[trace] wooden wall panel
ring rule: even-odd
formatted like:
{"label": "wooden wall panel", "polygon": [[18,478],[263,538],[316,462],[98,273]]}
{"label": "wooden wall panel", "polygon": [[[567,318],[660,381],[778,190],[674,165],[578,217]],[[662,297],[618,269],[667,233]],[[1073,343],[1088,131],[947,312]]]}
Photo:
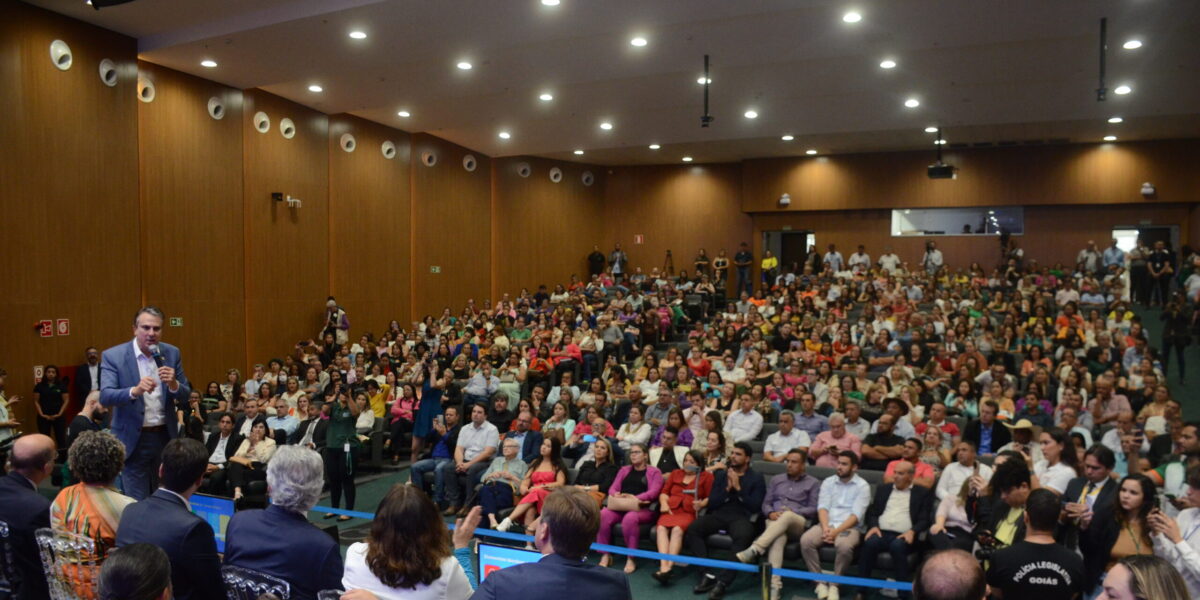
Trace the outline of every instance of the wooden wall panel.
{"label": "wooden wall panel", "polygon": [[[253,362],[263,361],[287,351],[299,340],[317,336],[321,325],[325,299],[330,290],[329,251],[329,183],[328,116],[259,90],[245,91],[243,113],[246,312],[246,343],[248,359]],[[271,199],[271,192],[279,192],[301,199],[302,207],[295,210]],[[254,129],[253,118],[257,111],[264,111],[271,120],[270,130],[263,134]],[[284,139],[278,126],[283,118],[291,118],[297,130],[293,139]]]}
{"label": "wooden wall panel", "polygon": [[[752,222],[750,216],[741,211],[738,199],[742,186],[740,164],[713,164],[713,165],[632,167],[614,168],[607,178],[605,193],[605,238],[600,246],[608,254],[615,243],[620,243],[629,256],[632,267],[640,266],[648,272],[652,267],[662,267],[667,249],[672,250],[675,268],[692,271],[692,262],[699,249],[704,247],[711,258],[724,248],[731,259],[741,242],[751,242]],[[633,237],[638,234],[644,235],[644,245],[635,245]]]}
{"label": "wooden wall panel", "polygon": [[[587,273],[586,256],[599,244],[604,252],[604,167],[526,157],[512,157],[494,160],[493,220],[493,284],[492,297],[497,299],[506,293],[515,295],[524,287],[536,292],[536,285],[545,284],[552,288],[555,283],[565,283],[573,273],[585,280]],[[529,177],[520,177],[517,166],[527,162],[534,170]],[[556,167],[564,172],[560,183],[550,181],[549,171]],[[581,180],[583,172],[593,173],[595,183],[586,187]]]}
{"label": "wooden wall panel", "polygon": [[[26,431],[36,430],[30,393],[33,386],[32,365],[83,363],[83,351],[88,344],[104,348],[132,338],[131,319],[141,300],[139,261],[137,151],[136,44],[133,39],[89,26],[19,2],[1,2],[0,11],[0,147],[0,222],[5,223],[0,271],[5,290],[0,305],[0,366],[8,370],[7,395],[22,395],[28,400],[14,408]],[[38,319],[70,318],[70,335],[40,339],[32,326]],[[71,69],[62,72],[52,65],[48,48],[54,39],[66,40],[74,53]],[[99,79],[98,64],[107,57],[119,65],[118,85],[108,88]]]}
{"label": "wooden wall panel", "polygon": [[[356,339],[363,332],[382,333],[391,319],[397,319],[406,328],[410,320],[411,242],[410,136],[406,133],[348,115],[331,116],[329,128],[330,250],[331,290],[350,317],[352,336]],[[339,139],[347,132],[356,138],[356,150],[348,153],[339,147]],[[389,160],[382,154],[382,143],[390,140],[395,146],[395,156]]]}
{"label": "wooden wall panel", "polygon": [[[456,315],[468,298],[480,303],[491,297],[491,158],[426,134],[415,134],[412,139],[413,265],[412,282],[412,320],[419,320],[424,314],[438,314],[448,305]],[[474,172],[466,172],[461,161],[468,152],[477,158],[477,166]],[[421,163],[421,155],[427,152],[437,155],[437,164],[430,168]],[[431,273],[431,267],[439,267],[440,273]]]}
{"label": "wooden wall panel", "polygon": [[[246,356],[245,269],[243,234],[243,169],[242,92],[150,63],[141,62],[138,69],[156,85],[156,99],[150,103],[139,103],[139,167],[142,214],[143,271],[144,291],[147,302],[160,306],[168,316],[183,317],[183,328],[166,328],[164,338],[182,349],[189,375],[198,387],[210,380],[222,380],[225,369],[235,366],[247,374],[250,361]],[[213,97],[220,99],[226,110],[220,121],[209,117],[208,102]]]}
{"label": "wooden wall panel", "polygon": [[[1155,203],[1200,202],[1200,172],[1193,167],[1194,158],[1200,151],[1200,140],[1169,140],[1149,142],[959,150],[947,151],[945,161],[961,168],[957,180],[929,180],[925,169],[934,159],[932,151],[748,160],[744,162],[741,206],[745,212],[788,212],[908,207],[1146,203],[1138,193],[1142,182],[1152,181],[1159,191]],[[793,199],[788,209],[778,207],[778,198],[786,191]]]}

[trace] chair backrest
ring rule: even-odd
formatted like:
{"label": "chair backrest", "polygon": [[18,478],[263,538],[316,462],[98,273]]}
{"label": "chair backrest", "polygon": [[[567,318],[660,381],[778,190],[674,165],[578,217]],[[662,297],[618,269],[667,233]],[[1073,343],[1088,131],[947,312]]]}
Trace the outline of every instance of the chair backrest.
{"label": "chair backrest", "polygon": [[786,472],[786,463],[775,463],[767,461],[752,461],[752,468],[756,471],[768,477],[769,477]]}
{"label": "chair backrest", "polygon": [[100,567],[103,557],[97,555],[94,539],[73,533],[53,530],[49,528],[41,528],[34,533],[50,594],[51,600],[84,600],[96,598]]}
{"label": "chair backrest", "polygon": [[11,596],[19,586],[19,573],[14,567],[9,525],[4,521],[0,521],[0,597]]}
{"label": "chair backrest", "polygon": [[263,594],[269,594],[280,600],[290,600],[290,584],[282,579],[253,570],[230,565],[221,567],[221,573],[229,600],[258,600]]}
{"label": "chair backrest", "polygon": [[329,590],[320,590],[317,594],[317,600],[339,600],[340,596],[346,592],[344,590],[336,589],[331,589]]}

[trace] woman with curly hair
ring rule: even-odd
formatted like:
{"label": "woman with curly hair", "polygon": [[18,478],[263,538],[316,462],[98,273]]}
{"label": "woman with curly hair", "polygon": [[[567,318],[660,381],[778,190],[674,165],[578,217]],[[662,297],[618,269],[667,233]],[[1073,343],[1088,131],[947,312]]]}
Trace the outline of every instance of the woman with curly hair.
{"label": "woman with curly hair", "polygon": [[472,595],[475,576],[469,544],[481,516],[481,507],[473,508],[465,520],[459,519],[452,539],[438,508],[426,494],[413,486],[395,485],[379,504],[366,541],[348,547],[342,584],[347,591],[359,589],[369,591],[380,600],[464,600]]}

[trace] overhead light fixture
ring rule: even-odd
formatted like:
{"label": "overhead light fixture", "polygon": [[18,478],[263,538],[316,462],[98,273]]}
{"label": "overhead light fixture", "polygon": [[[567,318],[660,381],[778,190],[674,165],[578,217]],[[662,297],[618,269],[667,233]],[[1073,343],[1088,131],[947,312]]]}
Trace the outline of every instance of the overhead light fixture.
{"label": "overhead light fixture", "polygon": [[584,154],[584,150],[580,149],[576,149],[573,153],[576,155],[582,155]]}
{"label": "overhead light fixture", "polygon": [[1117,141],[1117,136],[1113,135],[1107,135],[1103,137],[1103,141],[1110,142]]}
{"label": "overhead light fixture", "polygon": [[884,69],[891,69],[896,67],[897,63],[893,60],[888,59],[881,62],[879,66]]}
{"label": "overhead light fixture", "polygon": [[557,6],[560,4],[560,0],[541,0],[541,3],[545,6],[551,7],[553,6]]}
{"label": "overhead light fixture", "polygon": [[1114,89],[1114,93],[1118,95],[1125,95],[1131,93],[1132,89],[1129,85],[1121,85]]}
{"label": "overhead light fixture", "polygon": [[630,45],[637,47],[645,47],[648,43],[647,39],[643,37],[635,37],[630,40]]}
{"label": "overhead light fixture", "polygon": [[782,142],[783,141],[790,141],[794,140],[794,136],[789,134],[786,134],[781,137]]}
{"label": "overhead light fixture", "polygon": [[409,111],[405,110],[400,110],[402,111],[398,111],[397,115],[403,118],[407,118],[411,117],[411,113]]}
{"label": "overhead light fixture", "polygon": [[1107,122],[1111,124],[1118,124],[1123,122],[1123,118],[1119,116],[1113,116],[1108,119]]}
{"label": "overhead light fixture", "polygon": [[758,113],[756,111],[752,110],[748,110],[744,113],[744,117],[748,119],[755,119],[758,117]]}
{"label": "overhead light fixture", "polygon": [[201,66],[208,68],[214,68],[218,66],[218,64],[215,60],[207,59],[200,62]]}
{"label": "overhead light fixture", "polygon": [[938,131],[938,127],[934,126],[929,126],[924,129],[925,134],[926,133],[935,133]]}
{"label": "overhead light fixture", "polygon": [[815,149],[810,149],[806,150],[806,155],[815,155],[819,152]]}
{"label": "overhead light fixture", "polygon": [[323,91],[323,90],[322,86],[315,84],[313,84],[308,86],[308,90],[311,92],[315,93],[319,93]]}
{"label": "overhead light fixture", "polygon": [[947,140],[943,139],[939,139],[935,141],[935,144],[940,145],[945,145],[947,142]]}
{"label": "overhead light fixture", "polygon": [[857,12],[852,11],[844,14],[842,20],[847,23],[859,23],[862,19],[862,15]]}
{"label": "overhead light fixture", "polygon": [[539,95],[539,100],[548,102],[553,100],[553,95],[549,93],[543,93]]}
{"label": "overhead light fixture", "polygon": [[692,162],[693,160],[694,159],[690,156],[684,156],[682,159],[683,162]]}
{"label": "overhead light fixture", "polygon": [[1127,41],[1123,44],[1123,48],[1129,50],[1139,49],[1143,45],[1141,41],[1136,39],[1132,39]]}
{"label": "overhead light fixture", "polygon": [[511,138],[511,134],[506,131],[502,131],[498,133],[498,137],[501,139],[505,139],[506,140]]}
{"label": "overhead light fixture", "polygon": [[348,36],[353,39],[359,40],[366,39],[367,35],[364,31],[356,30],[349,32]]}
{"label": "overhead light fixture", "polygon": [[463,70],[471,70],[474,66],[469,62],[465,61],[461,61],[456,64],[458,69]]}
{"label": "overhead light fixture", "polygon": [[701,85],[711,84],[713,79],[702,76],[697,79],[697,83]]}
{"label": "overhead light fixture", "polygon": [[910,98],[905,100],[904,106],[908,108],[915,108],[919,106],[920,102],[915,98]]}
{"label": "overhead light fixture", "polygon": [[602,130],[609,130],[613,129],[613,124],[610,122],[605,121],[600,123],[599,126]]}
{"label": "overhead light fixture", "polygon": [[657,150],[661,148],[662,147],[658,144],[651,144],[647,147],[652,150]]}

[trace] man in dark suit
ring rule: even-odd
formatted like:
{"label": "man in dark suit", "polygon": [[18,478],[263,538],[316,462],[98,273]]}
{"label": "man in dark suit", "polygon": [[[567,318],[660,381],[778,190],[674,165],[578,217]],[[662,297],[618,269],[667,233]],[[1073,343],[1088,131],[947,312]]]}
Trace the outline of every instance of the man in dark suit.
{"label": "man in dark suit", "polygon": [[156,307],[148,306],[137,311],[134,322],[134,339],[104,351],[100,369],[101,403],[112,410],[111,431],[126,447],[126,460],[122,476],[122,485],[126,494],[135,499],[145,498],[155,487],[154,481],[162,451],[168,441],[179,436],[176,409],[187,411],[190,387],[183,370],[178,348],[159,341],[163,324],[163,313]]}
{"label": "man in dark suit", "polygon": [[1006,451],[997,457],[994,471],[990,484],[991,495],[979,498],[975,534],[983,546],[991,544],[990,539],[994,539],[996,547],[1006,547],[1024,540],[1026,528],[1023,516],[1025,504],[1031,489],[1031,473],[1025,461],[1013,451]]}
{"label": "man in dark suit", "polygon": [[177,438],[167,443],[162,455],[159,477],[162,486],[147,498],[128,506],[123,513],[118,527],[116,545],[121,547],[136,543],[148,543],[162,548],[170,558],[172,586],[176,600],[222,600],[225,595],[213,529],[208,522],[191,512],[188,499],[201,487],[209,453],[201,442],[188,438]]}
{"label": "man in dark suit", "polygon": [[1097,442],[1086,451],[1084,462],[1084,476],[1075,478],[1070,481],[1061,497],[1063,512],[1061,516],[1056,539],[1072,551],[1077,547],[1079,539],[1079,523],[1084,516],[1111,514],[1111,508],[1117,496],[1119,482],[1110,476],[1115,464],[1115,454],[1106,446]]}
{"label": "man in dark suit", "polygon": [[1011,432],[996,419],[999,412],[999,405],[993,401],[989,400],[984,402],[980,407],[980,418],[969,422],[964,429],[962,439],[971,441],[978,450],[979,455],[984,456],[995,455],[1000,448],[1011,442]]}
{"label": "man in dark suit", "polygon": [[627,577],[624,573],[583,562],[584,558],[599,529],[599,509],[595,501],[585,493],[573,487],[562,487],[547,496],[534,536],[534,544],[544,556],[539,562],[516,565],[487,574],[474,594],[471,600],[506,600],[512,598],[527,600],[559,600],[567,589],[574,600],[630,600],[632,595]]}
{"label": "man in dark suit", "polygon": [[[915,545],[918,533],[930,529],[933,493],[930,488],[913,485],[915,466],[907,461],[898,461],[894,467],[895,482],[878,486],[871,506],[865,516],[867,531],[862,545],[860,560],[860,576],[866,578],[872,577],[878,555],[882,552],[888,552],[891,556],[893,567],[893,577],[898,581],[911,581],[910,568],[908,558]],[[900,598],[912,597],[910,592],[900,592]]]}
{"label": "man in dark suit", "polygon": [[85,363],[78,366],[76,370],[74,383],[75,393],[77,398],[86,398],[91,391],[100,389],[100,353],[98,349],[94,347],[88,347],[85,352]]}
{"label": "man in dark suit", "polygon": [[[766,484],[764,478],[749,466],[754,452],[747,442],[737,442],[729,455],[727,468],[716,471],[709,500],[707,513],[699,517],[690,525],[685,533],[684,545],[692,556],[708,557],[707,538],[721,530],[727,531],[733,541],[731,550],[736,553],[746,550],[752,543],[757,533],[757,528],[752,518],[760,512],[766,493]],[[703,569],[700,580],[692,591],[697,594],[708,593],[711,600],[723,598],[727,587],[731,584],[736,576],[737,571]]]}
{"label": "man in dark suit", "polygon": [[36,491],[39,484],[49,477],[54,468],[56,449],[53,439],[42,434],[30,434],[18,438],[13,445],[10,456],[12,471],[0,478],[0,520],[8,525],[14,566],[21,579],[13,591],[16,600],[41,600],[47,598],[49,593],[34,536],[37,529],[50,527],[49,510],[51,502]]}
{"label": "man in dark suit", "polygon": [[540,455],[540,450],[544,440],[543,434],[530,429],[534,416],[528,411],[522,411],[515,420],[516,430],[505,433],[501,440],[514,439],[522,443],[520,454],[523,461],[530,463]]}
{"label": "man in dark suit", "polygon": [[248,437],[254,425],[260,423],[266,425],[266,416],[263,410],[265,408],[258,405],[257,399],[247,398],[243,405],[243,414],[236,420],[233,431],[236,434],[244,438]]}
{"label": "man in dark suit", "polygon": [[311,399],[307,407],[307,418],[303,420],[290,437],[288,443],[292,445],[300,445],[315,450],[319,452],[325,448],[326,433],[328,424],[327,420],[321,418],[322,403]]}
{"label": "man in dark suit", "polygon": [[233,457],[242,442],[242,438],[233,432],[234,427],[232,414],[223,414],[218,424],[218,431],[209,435],[205,443],[208,459],[205,476],[205,482],[202,487],[205,493],[224,496],[228,496],[227,481],[227,468],[230,464],[229,459]]}
{"label": "man in dark suit", "polygon": [[324,467],[321,456],[312,449],[289,445],[277,449],[267,467],[267,481],[274,502],[264,510],[239,511],[231,520],[227,529],[225,564],[249,569],[277,577],[290,583],[292,600],[315,600],[320,590],[341,588],[343,563],[337,542],[330,536],[307,521],[306,514],[317,503],[322,491]]}

